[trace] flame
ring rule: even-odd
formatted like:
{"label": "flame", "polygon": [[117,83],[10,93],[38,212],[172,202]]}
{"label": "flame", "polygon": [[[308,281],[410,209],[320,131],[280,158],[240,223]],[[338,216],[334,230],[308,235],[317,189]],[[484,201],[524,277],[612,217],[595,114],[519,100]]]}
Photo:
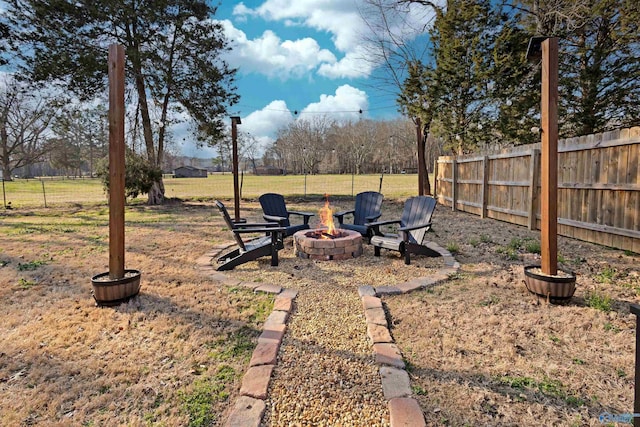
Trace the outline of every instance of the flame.
{"label": "flame", "polygon": [[322,226],[327,228],[326,233],[332,235],[337,235],[333,219],[333,211],[329,204],[329,195],[325,194],[326,199],[325,204],[319,211],[320,222]]}

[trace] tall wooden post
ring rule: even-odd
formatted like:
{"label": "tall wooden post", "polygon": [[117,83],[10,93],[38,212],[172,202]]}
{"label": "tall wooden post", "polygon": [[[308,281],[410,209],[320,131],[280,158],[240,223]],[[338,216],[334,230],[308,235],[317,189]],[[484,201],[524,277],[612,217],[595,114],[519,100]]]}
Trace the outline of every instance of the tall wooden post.
{"label": "tall wooden post", "polygon": [[426,169],[425,158],[425,154],[424,147],[422,139],[422,131],[421,120],[418,116],[416,119],[416,129],[418,164],[418,195],[422,196],[425,192],[425,185],[424,187]]}
{"label": "tall wooden post", "polygon": [[636,316],[636,331],[635,354],[635,365],[634,388],[634,400],[633,423],[634,427],[640,427],[640,416],[635,415],[640,413],[640,343],[638,335],[638,331],[640,331],[640,306],[636,304],[630,304],[630,312]]}
{"label": "tall wooden post", "polygon": [[542,42],[542,83],[541,106],[541,125],[542,129],[541,146],[541,184],[542,188],[541,201],[541,250],[542,260],[541,264],[542,272],[547,275],[557,275],[557,174],[558,166],[557,162],[558,134],[557,106],[558,98],[558,38],[548,38]]}
{"label": "tall wooden post", "polygon": [[109,103],[109,279],[119,279],[124,277],[124,258],[125,240],[124,224],[125,188],[125,145],[124,136],[125,114],[125,51],[122,45],[113,44],[109,46],[108,57]]}
{"label": "tall wooden post", "polygon": [[232,147],[233,153],[232,157],[233,165],[232,164],[233,170],[234,196],[234,219],[236,222],[240,221],[240,195],[238,178],[239,172],[238,160],[237,125],[241,124],[241,120],[239,116],[232,116],[231,119],[231,125]]}

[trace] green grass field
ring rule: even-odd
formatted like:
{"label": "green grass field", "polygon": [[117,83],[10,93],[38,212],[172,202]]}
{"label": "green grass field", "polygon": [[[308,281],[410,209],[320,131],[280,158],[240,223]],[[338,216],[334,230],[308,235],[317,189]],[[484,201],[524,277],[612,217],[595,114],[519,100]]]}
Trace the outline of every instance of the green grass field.
{"label": "green grass field", "polygon": [[[348,197],[363,191],[379,191],[381,175],[310,175],[263,176],[246,175],[240,178],[242,199],[254,199],[266,192],[280,193],[288,197],[315,197],[327,194],[337,197]],[[14,208],[29,207],[41,207],[62,204],[106,203],[107,199],[101,183],[98,179],[29,179],[3,182],[3,206],[10,206]],[[202,178],[176,178],[168,177],[164,179],[166,197],[184,199],[233,199],[233,176],[229,174],[218,174]],[[417,174],[399,174],[397,175],[384,175],[382,179],[382,192],[388,198],[405,198],[417,194]],[[143,195],[140,200],[147,200]]]}

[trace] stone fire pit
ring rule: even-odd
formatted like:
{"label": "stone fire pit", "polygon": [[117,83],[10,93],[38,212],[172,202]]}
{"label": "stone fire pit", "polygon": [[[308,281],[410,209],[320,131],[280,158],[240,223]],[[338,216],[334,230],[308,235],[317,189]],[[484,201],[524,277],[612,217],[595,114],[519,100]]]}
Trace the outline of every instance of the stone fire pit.
{"label": "stone fire pit", "polygon": [[330,237],[326,233],[326,229],[318,229],[316,230],[304,230],[296,232],[293,236],[294,240],[294,253],[301,258],[326,261],[333,260],[343,260],[355,258],[361,255],[363,251],[362,244],[362,237],[360,233],[355,231],[340,229],[335,229],[335,235]]}

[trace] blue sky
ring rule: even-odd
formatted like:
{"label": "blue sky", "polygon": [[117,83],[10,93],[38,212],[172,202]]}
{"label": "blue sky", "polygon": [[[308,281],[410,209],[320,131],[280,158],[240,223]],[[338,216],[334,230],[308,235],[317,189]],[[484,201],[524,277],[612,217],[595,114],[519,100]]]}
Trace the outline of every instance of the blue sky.
{"label": "blue sky", "polygon": [[[237,84],[241,100],[231,111],[242,118],[241,131],[250,133],[262,147],[275,139],[277,129],[298,118],[325,113],[330,117],[340,120],[356,120],[361,117],[377,119],[398,117],[393,85],[383,86],[374,76],[384,71],[375,64],[365,39],[370,32],[361,16],[365,4],[363,0],[275,0],[234,2],[222,0],[215,17],[222,25],[233,49],[225,58],[231,66],[239,68]],[[390,23],[399,31],[405,31],[413,19],[419,26],[429,20],[430,12],[416,9],[404,18],[405,22]],[[212,149],[195,151],[187,141],[182,149],[185,154],[206,158],[214,154]]]}
{"label": "blue sky", "polygon": [[[370,44],[365,41],[372,35],[361,15],[366,15],[369,24],[376,22],[376,13],[367,12],[368,2],[396,3],[396,0],[256,0],[235,1],[221,0],[218,10],[213,18],[221,23],[233,50],[224,57],[232,67],[238,68],[237,85],[241,98],[230,114],[240,116],[242,120],[240,131],[250,133],[262,148],[276,139],[277,130],[294,120],[321,114],[337,120],[357,120],[361,118],[384,119],[399,117],[395,100],[398,88],[391,84],[381,84],[382,80],[374,78],[385,73],[384,68],[376,64]],[[409,13],[387,17],[390,30],[395,34],[403,34],[403,39],[413,39],[414,28],[422,27],[432,20],[432,10],[413,4]],[[205,158],[217,156],[217,151],[209,148],[196,149],[188,132],[189,123],[181,123],[172,128],[178,151],[185,155]],[[0,14],[7,5],[0,0]]]}

